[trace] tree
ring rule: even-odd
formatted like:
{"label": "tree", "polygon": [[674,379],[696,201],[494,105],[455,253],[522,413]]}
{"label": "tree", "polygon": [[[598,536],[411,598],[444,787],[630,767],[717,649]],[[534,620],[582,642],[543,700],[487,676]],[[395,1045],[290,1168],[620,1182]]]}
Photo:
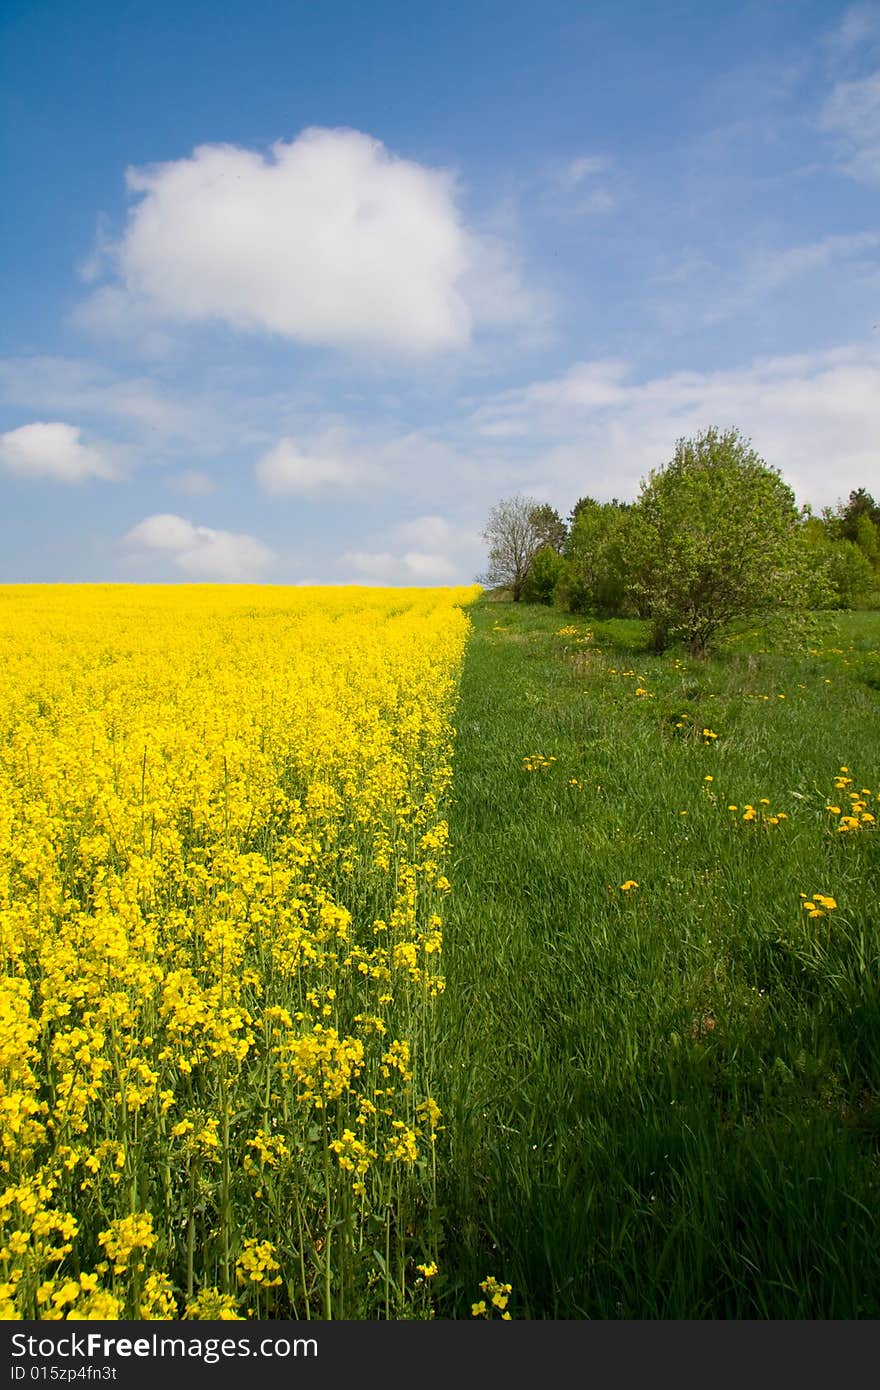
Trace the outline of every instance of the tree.
{"label": "tree", "polygon": [[868,513],[864,512],[858,519],[856,526],[855,543],[873,569],[880,569],[880,531],[877,524]]}
{"label": "tree", "polygon": [[525,602],[552,605],[558,585],[567,565],[563,557],[550,543],[541,546],[534,556],[523,585],[522,596]]}
{"label": "tree", "polygon": [[[847,539],[841,539],[834,519],[814,517],[808,513],[803,516],[801,531],[805,549],[809,552],[814,570],[819,573],[824,570],[829,588],[827,603],[832,608],[850,609],[859,607],[877,586],[877,577],[863,546]],[[863,514],[858,525],[874,529],[869,517]]]}
{"label": "tree", "polygon": [[861,487],[850,492],[847,503],[838,503],[835,516],[839,538],[858,542],[859,522],[866,517],[876,528],[880,528],[880,508],[870,493],[865,488]]}
{"label": "tree", "polygon": [[848,540],[842,540],[830,545],[828,557],[828,573],[834,596],[834,606],[846,609],[856,608],[865,602],[876,585],[875,572],[860,546]]}
{"label": "tree", "polygon": [[615,497],[608,503],[601,503],[590,496],[582,496],[575,504],[569,514],[569,525],[573,525],[581,513],[585,510],[598,507],[609,507],[623,511],[629,511],[635,504],[619,500]]}
{"label": "tree", "polygon": [[533,507],[531,518],[532,525],[542,545],[548,545],[558,554],[562,553],[568,536],[568,528],[556,509],[547,504],[538,504]]}
{"label": "tree", "polygon": [[638,516],[631,538],[635,579],[632,587],[652,625],[655,649],[662,650],[677,638],[686,640],[693,654],[703,653],[726,623],[739,617],[807,606],[811,574],[794,495],[777,470],[768,466],[736,428],[720,431],[713,427],[690,439],[678,440],[673,459],[643,482],[636,509]]}
{"label": "tree", "polygon": [[566,566],[560,581],[560,598],[569,611],[618,615],[622,612],[626,598],[629,551],[627,537],[630,526],[631,508],[614,500],[609,503],[601,503],[591,498],[581,498],[572,511],[572,522],[565,550]]}
{"label": "tree", "polygon": [[519,601],[523,596],[524,585],[535,557],[545,544],[557,548],[548,536],[557,534],[554,530],[556,524],[564,528],[564,524],[553,509],[533,498],[518,495],[502,499],[492,508],[482,534],[489,547],[487,572],[477,581],[489,586],[510,586],[514,601]]}
{"label": "tree", "polygon": [[[847,502],[838,502],[836,508],[823,508],[822,517],[827,540],[836,544],[849,543],[857,546],[875,576],[868,588],[877,587],[877,580],[880,576],[880,506],[865,488],[861,487],[850,492]],[[864,569],[851,559],[844,561],[842,554],[837,556],[836,565],[838,572],[853,575]],[[847,592],[864,593],[861,578],[854,590],[848,580],[844,586]]]}

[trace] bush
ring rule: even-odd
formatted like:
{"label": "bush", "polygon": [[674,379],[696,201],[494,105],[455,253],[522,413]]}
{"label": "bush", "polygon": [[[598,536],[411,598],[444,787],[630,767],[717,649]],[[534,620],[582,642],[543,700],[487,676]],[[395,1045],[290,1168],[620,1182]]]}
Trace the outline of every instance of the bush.
{"label": "bush", "polygon": [[546,543],[534,556],[523,584],[522,597],[527,603],[539,603],[550,605],[554,602],[554,593],[565,569],[565,561],[552,545]]}
{"label": "bush", "polygon": [[652,623],[655,650],[662,650],[676,640],[685,640],[694,654],[703,653],[724,627],[737,618],[783,610],[794,612],[821,601],[827,588],[821,573],[811,569],[794,495],[777,470],[768,466],[736,429],[709,429],[692,439],[679,439],[673,459],[643,482],[631,537],[631,591]]}

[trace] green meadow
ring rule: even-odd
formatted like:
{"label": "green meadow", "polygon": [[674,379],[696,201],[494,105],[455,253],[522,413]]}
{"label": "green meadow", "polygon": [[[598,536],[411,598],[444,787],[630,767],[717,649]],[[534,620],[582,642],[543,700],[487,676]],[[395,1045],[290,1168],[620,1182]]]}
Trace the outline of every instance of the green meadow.
{"label": "green meadow", "polygon": [[880,870],[874,815],[880,815],[880,613],[841,614],[793,653],[774,649],[760,630],[741,631],[709,659],[648,654],[646,629],[638,621],[573,619],[553,609],[483,599],[471,609],[473,628],[462,679],[450,817],[452,902],[445,926],[445,987],[440,1018],[439,1058],[446,1128],[438,1180],[444,1259],[435,1287],[439,1316],[468,1318],[487,1275],[511,1285],[514,1318],[876,1318],[880,1310]]}

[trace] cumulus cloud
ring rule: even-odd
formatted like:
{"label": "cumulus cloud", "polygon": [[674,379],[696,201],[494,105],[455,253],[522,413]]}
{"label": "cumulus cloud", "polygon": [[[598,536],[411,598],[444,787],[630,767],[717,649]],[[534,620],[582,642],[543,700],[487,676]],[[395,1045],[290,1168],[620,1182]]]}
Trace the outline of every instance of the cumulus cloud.
{"label": "cumulus cloud", "polygon": [[234,582],[257,578],[275,559],[272,551],[255,537],[196,525],[175,514],[155,514],[144,519],[127,533],[125,542],[132,552],[165,554],[178,569],[193,579],[216,579]]}
{"label": "cumulus cloud", "polygon": [[120,475],[105,450],[80,443],[80,428],[63,422],[34,422],[0,435],[0,466],[8,472],[28,479],[49,479],[69,484],[81,483],[90,479],[114,480]]}
{"label": "cumulus cloud", "polygon": [[837,83],[824,105],[820,117],[820,127],[839,139],[842,170],[857,180],[869,183],[880,183],[880,70],[862,79]]}
{"label": "cumulus cloud", "polygon": [[[120,283],[102,288],[91,303],[93,319],[117,322],[122,314],[195,323],[215,321],[312,343],[426,353],[466,346],[478,319],[509,322],[512,301],[524,315],[529,307],[513,262],[496,243],[485,242],[462,220],[453,174],[393,155],[381,142],[355,130],[310,128],[290,142],[277,141],[267,155],[232,145],[203,145],[188,158],[127,171],[128,189],[137,199],[114,257]],[[485,294],[486,275],[496,290],[489,303]],[[484,291],[475,308],[473,287]]]}

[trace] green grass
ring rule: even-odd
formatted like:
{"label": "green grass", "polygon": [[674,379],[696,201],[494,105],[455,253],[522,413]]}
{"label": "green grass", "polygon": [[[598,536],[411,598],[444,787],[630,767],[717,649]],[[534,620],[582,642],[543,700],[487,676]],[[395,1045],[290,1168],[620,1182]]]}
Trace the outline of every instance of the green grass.
{"label": "green grass", "polygon": [[[590,644],[556,632],[571,621],[582,634],[590,624],[546,609],[484,601],[476,605],[459,706],[451,830],[453,898],[446,926],[441,1055],[447,1130],[440,1180],[446,1255],[437,1290],[442,1316],[466,1317],[488,1273],[513,1285],[513,1316],[537,1318],[872,1318],[880,1316],[880,879],[876,831],[839,834],[827,805],[867,786],[877,815],[880,614],[846,615],[819,649],[794,656],[763,650],[761,633],[743,633],[711,661],[645,654],[641,623],[597,622]],[[833,895],[837,910],[811,920],[800,894]],[[742,819],[745,804],[787,816],[775,825]],[[542,770],[524,772],[522,758],[538,753],[557,760]],[[853,785],[833,790],[839,766],[849,766]]]}

